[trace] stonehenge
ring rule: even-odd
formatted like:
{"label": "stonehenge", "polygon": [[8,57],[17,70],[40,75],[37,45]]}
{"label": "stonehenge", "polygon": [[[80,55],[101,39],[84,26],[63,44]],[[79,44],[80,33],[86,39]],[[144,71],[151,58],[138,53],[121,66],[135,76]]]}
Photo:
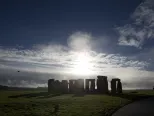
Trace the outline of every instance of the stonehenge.
{"label": "stonehenge", "polygon": [[77,80],[75,86],[76,84],[76,90],[79,92],[84,92],[84,79],[79,79]]}
{"label": "stonehenge", "polygon": [[75,89],[75,80],[69,80],[69,93],[74,93]]}
{"label": "stonehenge", "polygon": [[[61,82],[57,80],[51,79],[48,80],[48,92],[51,93],[57,91],[55,92],[70,93],[96,93],[107,94],[109,93],[108,84],[107,76],[97,76],[97,79],[80,79],[62,80]],[[118,94],[122,93],[122,84],[120,80],[121,79],[115,78],[113,80],[112,78],[111,85],[111,93],[114,94]]]}
{"label": "stonehenge", "polygon": [[53,91],[54,87],[54,79],[49,79],[48,82],[48,92],[52,93],[51,92]]}
{"label": "stonehenge", "polygon": [[108,85],[107,76],[97,76],[97,88],[98,92],[106,94],[104,93],[108,93]]}
{"label": "stonehenge", "polygon": [[69,88],[68,89],[69,93],[83,92],[84,90],[84,79],[80,79],[76,80],[69,80]]}
{"label": "stonehenge", "polygon": [[86,79],[86,92],[94,92],[95,90],[95,79]]}
{"label": "stonehenge", "polygon": [[62,80],[61,85],[63,94],[64,93],[68,93],[68,81],[66,80]]}
{"label": "stonehenge", "polygon": [[118,92],[118,94],[122,93],[122,84],[120,79],[116,78],[115,78],[111,80],[111,93],[113,94],[117,94]]}

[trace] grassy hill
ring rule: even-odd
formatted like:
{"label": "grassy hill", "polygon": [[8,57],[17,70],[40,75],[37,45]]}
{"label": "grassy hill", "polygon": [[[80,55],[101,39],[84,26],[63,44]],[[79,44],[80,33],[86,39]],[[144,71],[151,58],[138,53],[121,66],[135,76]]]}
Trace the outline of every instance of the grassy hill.
{"label": "grassy hill", "polygon": [[136,100],[152,96],[154,95],[154,91],[125,91],[125,93],[121,95],[117,96],[105,95],[87,95],[83,95],[63,94],[49,94],[45,91],[0,91],[0,116],[80,116],[109,116],[116,110],[124,105]]}

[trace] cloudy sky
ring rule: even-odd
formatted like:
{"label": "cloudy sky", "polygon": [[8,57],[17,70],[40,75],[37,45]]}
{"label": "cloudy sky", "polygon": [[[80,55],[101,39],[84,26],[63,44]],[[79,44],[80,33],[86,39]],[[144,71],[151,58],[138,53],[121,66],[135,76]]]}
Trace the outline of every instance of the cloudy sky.
{"label": "cloudy sky", "polygon": [[15,86],[33,87],[42,86],[46,86],[47,80],[50,78],[60,79],[83,78],[96,78],[97,75],[107,75],[109,81],[116,77],[121,79],[125,88],[151,88],[154,84],[154,39],[154,0],[77,0],[28,0],[24,1],[20,0],[6,0],[0,2],[0,12],[1,16],[0,21],[0,84]]}

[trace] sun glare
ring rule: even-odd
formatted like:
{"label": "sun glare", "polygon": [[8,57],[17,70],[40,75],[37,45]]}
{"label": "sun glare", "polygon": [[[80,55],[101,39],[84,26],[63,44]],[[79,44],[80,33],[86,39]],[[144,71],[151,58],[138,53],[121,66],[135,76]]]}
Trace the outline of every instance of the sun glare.
{"label": "sun glare", "polygon": [[72,73],[80,75],[88,75],[92,73],[93,72],[89,69],[91,68],[90,59],[89,55],[86,53],[78,53],[76,62],[74,67]]}

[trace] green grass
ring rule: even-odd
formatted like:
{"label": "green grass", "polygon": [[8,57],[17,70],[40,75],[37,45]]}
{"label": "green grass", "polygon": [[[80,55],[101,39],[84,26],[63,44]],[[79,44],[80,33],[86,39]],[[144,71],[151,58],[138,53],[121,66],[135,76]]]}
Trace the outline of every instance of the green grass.
{"label": "green grass", "polygon": [[[125,94],[118,96],[98,95],[94,95],[74,96],[73,94],[69,94],[61,95],[62,94],[49,95],[44,92],[45,93],[37,94],[40,92],[36,91],[0,91],[0,116],[109,116],[117,109],[135,100],[137,100],[141,98],[149,97],[149,95],[154,95],[154,91],[139,91],[135,92],[129,91],[125,91]],[[14,98],[10,98],[9,96],[15,96]],[[29,94],[29,93],[33,93],[34,94]],[[22,95],[23,96],[18,96],[18,95]]]}

